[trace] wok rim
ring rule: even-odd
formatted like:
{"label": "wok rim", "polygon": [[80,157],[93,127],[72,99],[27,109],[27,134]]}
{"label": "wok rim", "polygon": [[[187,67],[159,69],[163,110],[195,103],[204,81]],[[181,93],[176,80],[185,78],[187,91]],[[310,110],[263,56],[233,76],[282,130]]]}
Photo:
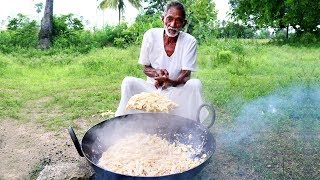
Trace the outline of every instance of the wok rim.
{"label": "wok rim", "polygon": [[212,141],[213,139],[213,144],[216,145],[216,141],[213,135],[209,129],[210,128],[205,127],[201,122],[193,121],[195,120],[190,119],[180,116],[166,113],[158,112],[149,112],[147,113],[139,113],[127,114],[120,116],[109,118],[104,120],[88,129],[84,135],[81,141],[81,149],[85,158],[90,164],[95,166],[105,171],[116,174],[116,175],[128,177],[137,178],[163,178],[175,175],[177,175],[185,173],[189,171],[191,171],[201,166],[205,165],[212,156],[215,151],[215,149],[214,147],[212,151],[210,151],[210,155],[207,155],[206,159],[201,163],[199,165],[189,169],[182,172],[172,174],[168,174],[159,176],[134,176],[126,174],[121,174],[104,168],[93,162],[88,158],[86,153],[84,153],[83,148],[83,141],[86,136],[89,132],[91,130],[108,121],[114,121],[120,118],[124,118],[127,116],[136,115],[136,114],[140,115],[145,114],[166,114],[170,116],[176,117],[183,118],[189,121],[191,121],[199,125],[203,129],[208,131],[208,136],[211,136]]}

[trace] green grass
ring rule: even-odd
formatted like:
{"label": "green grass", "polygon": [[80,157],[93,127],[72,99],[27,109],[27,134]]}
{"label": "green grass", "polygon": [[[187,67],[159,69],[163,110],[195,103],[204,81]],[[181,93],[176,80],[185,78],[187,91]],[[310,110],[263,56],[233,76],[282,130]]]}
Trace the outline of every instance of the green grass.
{"label": "green grass", "polygon": [[[265,43],[237,41],[220,41],[214,46],[210,46],[200,47],[198,62],[200,71],[196,72],[196,76],[202,80],[205,94],[208,101],[212,102],[218,106],[224,106],[231,100],[235,98],[242,98],[246,100],[250,100],[262,96],[266,95],[279,88],[286,87],[295,84],[319,84],[320,70],[319,71],[320,59],[320,53],[319,48],[301,48],[286,46],[277,46]],[[232,59],[228,64],[219,63],[217,53],[227,50],[231,51]]]}
{"label": "green grass", "polygon": [[[138,58],[138,47],[132,47],[131,49],[121,50],[114,48],[110,48],[94,51],[86,55],[81,55],[77,56],[58,54],[51,56],[43,56],[26,58],[22,56],[10,56],[0,55],[1,62],[7,63],[1,70],[0,84],[1,82],[0,103],[0,117],[10,117],[23,119],[22,110],[31,106],[35,106],[35,103],[40,103],[43,108],[48,110],[49,115],[51,110],[60,111],[50,121],[46,120],[45,124],[52,129],[65,126],[71,122],[71,120],[80,117],[89,117],[106,111],[115,109],[119,100],[120,84],[123,78],[127,75],[137,76],[142,77],[141,69],[134,60]],[[37,100],[45,97],[50,97],[48,101],[42,102],[37,102]]]}
{"label": "green grass", "polygon": [[[17,119],[24,120],[27,112],[35,107],[39,108],[42,114],[36,121],[44,124],[47,128],[55,130],[64,128],[78,118],[88,118],[110,110],[115,111],[120,98],[120,87],[122,79],[127,76],[145,77],[142,71],[142,67],[137,63],[139,55],[139,47],[134,46],[126,49],[108,48],[94,50],[87,54],[83,54],[58,52],[50,53],[36,50],[20,54],[16,52],[11,55],[0,54],[0,118],[11,117]],[[297,83],[318,83],[319,72],[320,60],[320,48],[313,48],[282,46],[277,46],[256,41],[218,40],[211,45],[200,45],[198,55],[198,71],[192,76],[202,80],[205,99],[216,107],[221,112],[236,114],[239,108],[245,102],[267,94],[281,87],[285,87]],[[219,51],[224,53],[230,61],[225,63],[219,61],[220,56]],[[241,99],[240,104],[230,105],[234,99]]]}

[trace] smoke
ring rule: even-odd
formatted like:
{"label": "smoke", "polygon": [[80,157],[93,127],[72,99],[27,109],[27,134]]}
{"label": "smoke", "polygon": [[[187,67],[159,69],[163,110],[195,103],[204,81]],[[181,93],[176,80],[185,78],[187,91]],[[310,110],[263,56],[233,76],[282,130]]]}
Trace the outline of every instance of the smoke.
{"label": "smoke", "polygon": [[[255,134],[259,134],[259,132],[266,131],[273,127],[277,124],[279,119],[289,119],[293,121],[298,121],[312,123],[320,120],[320,87],[314,86],[295,86],[288,88],[279,90],[267,96],[256,99],[244,105],[239,114],[234,120],[234,123],[228,128],[224,129],[224,131],[217,135],[217,142],[233,145],[239,143],[241,140],[253,138]],[[309,133],[307,128],[304,133]],[[233,103],[238,103],[234,101]]]}
{"label": "smoke", "polygon": [[101,155],[110,145],[114,144],[121,139],[134,134],[140,133],[151,134],[155,134],[171,142],[178,142],[189,145],[192,145],[197,155],[201,156],[204,153],[203,150],[212,150],[213,143],[207,143],[208,139],[206,138],[211,138],[208,131],[204,130],[202,126],[194,121],[178,116],[162,113],[141,113],[137,114],[130,114],[105,121],[95,126],[88,131],[84,137],[82,143],[84,148],[84,152],[87,153],[90,158],[93,162],[97,162],[101,156]]}

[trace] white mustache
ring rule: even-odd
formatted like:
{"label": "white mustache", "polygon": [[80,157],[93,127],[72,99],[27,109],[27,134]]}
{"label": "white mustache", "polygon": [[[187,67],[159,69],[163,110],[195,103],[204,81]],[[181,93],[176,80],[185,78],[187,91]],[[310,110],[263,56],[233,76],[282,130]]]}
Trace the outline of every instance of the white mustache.
{"label": "white mustache", "polygon": [[169,27],[166,29],[171,30],[179,31],[179,29],[177,28]]}

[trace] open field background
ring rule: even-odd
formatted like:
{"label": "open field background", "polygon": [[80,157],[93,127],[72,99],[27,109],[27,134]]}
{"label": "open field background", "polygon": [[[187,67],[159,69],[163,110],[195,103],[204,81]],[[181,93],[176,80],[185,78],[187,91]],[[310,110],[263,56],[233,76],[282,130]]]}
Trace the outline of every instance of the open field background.
{"label": "open field background", "polygon": [[[254,40],[247,41],[239,40],[218,40],[209,45],[201,45],[198,49],[198,71],[192,76],[201,80],[203,84],[203,91],[205,99],[215,107],[217,112],[217,119],[215,124],[211,129],[216,138],[217,148],[211,163],[205,169],[201,179],[312,179],[319,178],[320,168],[319,160],[320,118],[319,114],[320,94],[320,47],[301,47],[285,45],[282,46]],[[52,50],[44,51],[32,49],[28,50],[21,50],[7,54],[0,54],[0,124],[11,122],[13,126],[33,125],[43,131],[55,134],[54,138],[58,139],[65,136],[68,125],[72,125],[80,137],[93,125],[111,116],[117,107],[120,97],[120,87],[122,79],[126,76],[134,76],[144,78],[141,67],[137,62],[140,50],[138,46],[131,46],[125,49],[110,47],[93,50],[86,54],[79,54],[66,51],[56,52]],[[43,160],[30,163],[32,168],[27,170],[36,173]],[[1,138],[0,146],[5,147],[5,139]],[[23,151],[28,147],[15,147]],[[63,139],[65,145],[69,139]],[[3,166],[0,173],[6,170]],[[75,151],[73,147],[67,147]],[[47,151],[44,146],[42,150]]]}

